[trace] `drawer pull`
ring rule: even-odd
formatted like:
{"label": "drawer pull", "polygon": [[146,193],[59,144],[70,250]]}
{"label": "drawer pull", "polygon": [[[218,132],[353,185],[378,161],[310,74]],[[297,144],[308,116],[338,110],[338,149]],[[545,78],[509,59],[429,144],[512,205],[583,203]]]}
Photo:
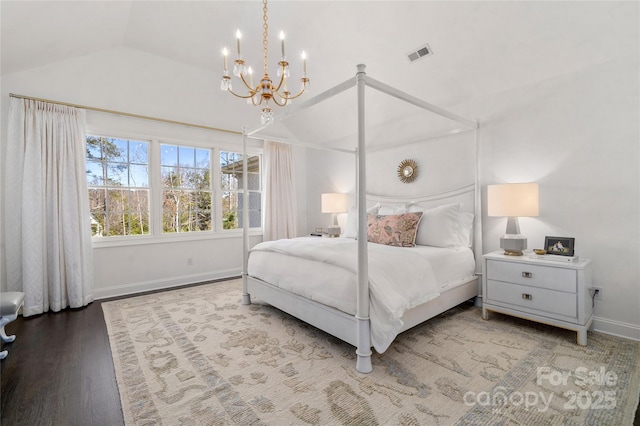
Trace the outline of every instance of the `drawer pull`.
{"label": "drawer pull", "polygon": [[532,295],[530,294],[523,293],[522,296],[523,299],[528,300],[532,300]]}
{"label": "drawer pull", "polygon": [[529,272],[522,272],[522,277],[527,278],[531,278],[533,277],[533,273]]}

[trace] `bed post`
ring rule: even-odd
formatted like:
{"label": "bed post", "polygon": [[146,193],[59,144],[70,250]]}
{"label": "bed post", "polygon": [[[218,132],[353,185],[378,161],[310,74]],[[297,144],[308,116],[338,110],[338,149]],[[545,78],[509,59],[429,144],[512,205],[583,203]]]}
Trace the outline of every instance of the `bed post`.
{"label": "bed post", "polygon": [[358,226],[358,268],[357,273],[358,279],[356,320],[357,320],[357,359],[356,370],[362,373],[372,372],[369,310],[370,306],[369,295],[368,266],[367,227],[366,198],[365,137],[365,121],[364,108],[366,76],[364,64],[358,64],[356,77],[357,83],[358,111],[358,138],[357,161],[357,186]]}
{"label": "bed post", "polygon": [[242,304],[245,305],[251,304],[251,300],[248,291],[248,281],[247,283],[248,271],[249,243],[249,213],[248,209],[249,205],[248,194],[248,171],[247,148],[247,139],[246,128],[242,127],[242,144],[243,148],[242,161],[242,167],[243,171],[242,175],[243,199],[242,219],[243,225],[243,253],[242,276],[243,291],[242,296]]}
{"label": "bed post", "polygon": [[476,119],[476,126],[474,130],[475,181],[475,183],[474,224],[473,247],[476,264],[476,275],[481,277],[478,281],[478,295],[475,301],[475,305],[481,307],[483,299],[482,288],[482,254],[483,250],[482,229],[482,205],[481,200],[480,169],[480,134],[479,136],[480,123],[479,119]]}

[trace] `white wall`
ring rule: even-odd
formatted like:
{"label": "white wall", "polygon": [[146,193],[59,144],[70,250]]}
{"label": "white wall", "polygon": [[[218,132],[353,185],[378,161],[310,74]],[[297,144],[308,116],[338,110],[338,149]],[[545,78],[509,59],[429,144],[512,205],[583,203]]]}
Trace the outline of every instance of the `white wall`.
{"label": "white wall", "polygon": [[[355,156],[351,154],[314,149],[308,149],[307,158],[307,171],[306,175],[307,183],[307,227],[301,231],[311,232],[318,228],[327,228],[332,222],[332,214],[321,214],[321,193],[333,192],[353,194],[355,190]],[[347,217],[342,213],[339,217],[339,223],[343,228]],[[350,204],[355,205],[354,199],[350,199]]]}
{"label": "white wall", "polygon": [[[473,132],[435,139],[420,143],[412,144],[400,149],[387,149],[379,150],[367,154],[367,193],[387,197],[417,197],[459,188],[474,182],[474,170],[468,166],[475,163],[474,149],[475,137]],[[308,209],[309,231],[317,227],[326,228],[331,220],[331,214],[321,214],[320,194],[324,192],[340,192],[349,194],[350,206],[355,207],[355,174],[356,166],[354,154],[311,149],[308,158],[309,181],[308,190]],[[404,159],[414,159],[418,165],[418,174],[416,180],[409,184],[402,183],[397,176],[397,166]],[[339,215],[341,227],[346,220],[346,215]]]}
{"label": "white wall", "polygon": [[[542,247],[545,235],[575,237],[576,255],[593,260],[593,285],[603,288],[602,301],[595,301],[595,329],[640,339],[640,153],[639,134],[640,98],[638,56],[609,62],[585,70],[516,89],[465,106],[459,111],[481,117],[483,124],[480,166],[483,196],[486,196],[486,185],[494,183],[536,181],[540,186],[540,216],[536,218],[521,218],[521,232],[528,236],[530,248]],[[499,248],[499,238],[505,227],[505,219],[484,217],[484,248],[486,253]]]}
{"label": "white wall", "polygon": [[[243,117],[233,108],[234,102],[220,97],[219,76],[155,56],[124,48],[115,48],[22,72],[2,76],[1,86],[2,156],[3,162],[6,142],[9,93],[18,94],[150,116],[182,121],[238,131]],[[226,237],[162,242],[116,246],[94,243],[95,273],[95,296],[99,298],[237,275],[241,272],[242,258],[242,246],[241,233]],[[241,137],[233,134],[210,131],[90,111],[87,115],[87,126],[90,131],[113,131],[124,137],[164,137],[205,146],[220,145],[241,150]],[[302,233],[306,227],[306,152],[297,148],[294,154],[298,175],[305,177],[297,183]],[[1,289],[6,289],[4,238],[0,237],[1,258],[0,267]],[[250,239],[253,245],[261,240],[261,235],[255,235]],[[224,108],[215,107],[218,100],[226,103]],[[252,146],[260,147],[262,142],[252,142]],[[251,119],[257,119],[257,114],[252,110]]]}
{"label": "white wall", "polygon": [[[486,207],[486,185],[497,183],[534,181],[540,184],[540,217],[520,219],[521,231],[527,236],[530,249],[543,246],[545,236],[575,237],[576,255],[593,260],[594,285],[603,288],[603,299],[595,302],[595,329],[640,340],[640,186],[640,98],[638,57],[632,57],[609,62],[584,70],[508,91],[449,109],[466,117],[481,120],[479,165],[483,202]],[[455,173],[439,173],[444,168],[454,171],[458,158],[448,153],[433,153],[426,147],[408,146],[383,155],[369,155],[367,167],[368,192],[390,195],[402,190],[404,195],[420,194],[432,184],[428,180],[416,180],[409,189],[398,181],[395,173],[398,162],[405,158],[415,158],[426,173],[435,172],[442,179],[459,178]],[[329,190],[353,191],[353,170],[343,160],[344,154],[316,153],[308,158],[309,169],[317,170],[315,182],[309,181],[309,221],[317,221],[320,193]],[[487,217],[483,206],[483,253],[499,250],[499,239],[505,232],[506,218]]]}

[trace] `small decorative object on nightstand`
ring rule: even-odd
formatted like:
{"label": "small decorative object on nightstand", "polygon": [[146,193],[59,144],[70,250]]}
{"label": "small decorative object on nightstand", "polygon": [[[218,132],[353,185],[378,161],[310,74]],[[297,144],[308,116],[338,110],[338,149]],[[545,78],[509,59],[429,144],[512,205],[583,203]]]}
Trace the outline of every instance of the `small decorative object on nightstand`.
{"label": "small decorative object on nightstand", "polygon": [[482,318],[487,320],[490,310],[567,329],[577,331],[577,343],[583,346],[587,344],[587,332],[593,320],[592,297],[591,292],[592,280],[590,260],[584,259],[571,263],[562,263],[526,257],[515,257],[504,255],[501,251],[483,255],[483,275],[482,279],[483,297]]}

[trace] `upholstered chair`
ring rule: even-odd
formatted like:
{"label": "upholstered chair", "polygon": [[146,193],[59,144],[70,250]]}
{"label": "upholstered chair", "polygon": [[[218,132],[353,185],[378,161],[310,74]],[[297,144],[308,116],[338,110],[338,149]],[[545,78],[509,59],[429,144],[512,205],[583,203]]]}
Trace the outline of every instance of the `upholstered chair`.
{"label": "upholstered chair", "polygon": [[[5,325],[13,321],[17,318],[20,309],[24,303],[24,293],[20,292],[2,292],[0,295],[0,337],[5,342],[14,342],[16,335],[7,336],[5,329]],[[9,351],[5,350],[0,352],[0,359],[4,359],[7,355]]]}

